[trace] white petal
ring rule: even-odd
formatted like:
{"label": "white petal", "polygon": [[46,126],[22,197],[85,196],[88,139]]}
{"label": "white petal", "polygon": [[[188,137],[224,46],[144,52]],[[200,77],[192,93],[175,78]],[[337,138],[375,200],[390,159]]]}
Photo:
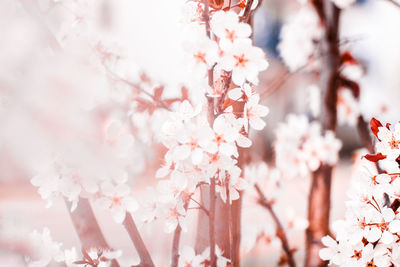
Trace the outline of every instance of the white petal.
{"label": "white petal", "polygon": [[390,232],[395,233],[396,233],[400,232],[400,221],[398,220],[394,220],[389,224],[389,228]]}

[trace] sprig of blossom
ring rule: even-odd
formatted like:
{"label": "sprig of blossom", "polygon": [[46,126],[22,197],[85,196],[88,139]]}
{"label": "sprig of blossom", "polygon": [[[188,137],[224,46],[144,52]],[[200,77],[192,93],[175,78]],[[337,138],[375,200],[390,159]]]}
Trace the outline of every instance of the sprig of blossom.
{"label": "sprig of blossom", "polygon": [[[400,265],[399,250],[400,219],[398,211],[400,204],[400,181],[398,173],[373,173],[367,169],[367,171],[362,172],[356,177],[348,194],[350,199],[346,205],[346,215],[344,219],[334,222],[333,229],[336,234],[335,238],[327,236],[322,239],[322,243],[327,247],[320,250],[320,257],[323,259],[340,266],[376,266],[381,267]],[[364,159],[376,162],[383,160],[391,162],[390,166],[399,165],[397,161],[399,154],[396,147],[396,140],[397,126],[394,132],[390,131],[389,124],[385,127],[377,119],[371,119],[371,130],[377,138],[376,148],[378,153],[374,155],[366,155]]]}
{"label": "sprig of blossom", "polygon": [[331,131],[327,131],[325,135],[321,135],[321,125],[315,121],[310,123],[305,115],[298,115],[290,114],[287,119],[287,123],[283,123],[279,125],[276,131],[275,149],[276,157],[276,165],[283,173],[289,177],[302,176],[307,176],[309,173],[318,169],[323,162],[333,166],[338,161],[338,153],[342,145],[340,140],[336,139],[334,135]]}

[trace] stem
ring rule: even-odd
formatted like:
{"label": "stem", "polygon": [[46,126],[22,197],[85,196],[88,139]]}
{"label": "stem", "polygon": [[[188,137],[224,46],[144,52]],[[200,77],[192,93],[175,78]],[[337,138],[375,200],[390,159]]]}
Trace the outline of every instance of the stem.
{"label": "stem", "polygon": [[267,210],[270,214],[276,226],[276,234],[277,236],[280,240],[282,244],[282,248],[287,256],[288,264],[291,267],[296,267],[296,263],[295,263],[293,255],[293,251],[290,248],[286,233],[279,219],[274,211],[272,206],[270,202],[268,201],[258,185],[254,184],[255,188],[259,196],[259,204],[265,208],[267,209]]}
{"label": "stem", "polygon": [[[89,200],[84,198],[80,198],[76,209],[71,213],[71,204],[66,199],[65,201],[74,227],[76,231],[81,242],[82,247],[86,250],[93,247],[101,248],[106,249],[110,249],[99,226],[96,218],[94,214],[91,206]],[[114,259],[111,266],[114,267],[118,267],[120,266],[116,260]]]}
{"label": "stem", "polygon": [[216,198],[215,193],[215,189],[216,185],[215,184],[215,179],[217,178],[213,177],[215,178],[211,178],[210,193],[210,198],[209,219],[209,231],[210,249],[210,253],[211,267],[216,267],[215,243],[215,202]]}
{"label": "stem", "polygon": [[199,207],[198,208],[202,210],[206,213],[207,216],[209,216],[209,211],[199,202],[193,198],[189,198],[196,203],[196,205],[197,203]]}
{"label": "stem", "polygon": [[251,13],[251,9],[253,2],[253,0],[248,0],[246,4],[246,5],[243,15],[240,20],[247,23],[249,20],[251,16],[250,17]]}
{"label": "stem", "polygon": [[154,267],[154,264],[152,259],[144,243],[133,219],[130,213],[126,213],[126,217],[123,223],[123,224],[129,235],[129,236],[133,243],[136,249],[141,261],[139,265],[137,266],[144,267]]}
{"label": "stem", "polygon": [[[179,250],[180,238],[182,230],[181,225],[180,227],[179,222],[174,232],[172,250],[172,258],[171,267],[178,267],[179,259]],[[184,202],[184,207],[185,211],[187,210],[189,202],[191,198],[189,198],[191,197],[187,198],[185,204]]]}
{"label": "stem", "polygon": [[229,181],[229,177],[226,182],[226,192],[227,200],[228,220],[228,224],[229,244],[230,254],[231,266],[235,266],[235,252],[233,240],[233,235],[232,230],[233,232],[233,224],[232,207],[232,203],[230,199]]}

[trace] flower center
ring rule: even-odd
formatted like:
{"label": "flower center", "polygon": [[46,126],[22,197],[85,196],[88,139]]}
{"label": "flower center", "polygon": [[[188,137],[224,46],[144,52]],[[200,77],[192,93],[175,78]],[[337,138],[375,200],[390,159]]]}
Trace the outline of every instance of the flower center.
{"label": "flower center", "polygon": [[398,149],[399,147],[400,141],[396,140],[393,135],[392,138],[392,139],[389,143],[389,144],[392,150],[393,149]]}
{"label": "flower center", "polygon": [[229,39],[233,44],[235,37],[235,31],[231,30],[233,31],[231,31],[227,29],[225,29],[226,34],[226,38]]}
{"label": "flower center", "polygon": [[206,54],[203,52],[199,52],[195,54],[194,53],[194,58],[195,58],[197,63],[206,63],[206,59],[205,58]]}
{"label": "flower center", "polygon": [[236,62],[235,66],[237,67],[241,66],[239,67],[245,67],[246,63],[249,61],[246,57],[245,59],[245,55],[243,54],[239,55],[241,56],[234,56],[235,60],[236,58]]}

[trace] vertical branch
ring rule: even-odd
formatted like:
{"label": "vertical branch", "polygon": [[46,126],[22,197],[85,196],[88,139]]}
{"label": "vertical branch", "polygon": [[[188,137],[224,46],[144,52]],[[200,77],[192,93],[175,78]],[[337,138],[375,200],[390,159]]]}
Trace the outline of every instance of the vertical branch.
{"label": "vertical branch", "polygon": [[210,198],[209,219],[209,230],[210,250],[210,255],[211,265],[212,267],[216,267],[215,243],[215,209],[216,205],[215,204],[216,200],[215,189],[215,179],[217,178],[213,177],[215,178],[211,178],[210,193]]}
{"label": "vertical branch", "polygon": [[235,252],[233,238],[233,224],[232,207],[232,203],[230,199],[229,180],[229,178],[227,178],[226,181],[226,202],[228,214],[227,219],[228,217],[228,226],[229,244],[230,256],[231,266],[235,266]]}
{"label": "vertical branch", "polygon": [[154,267],[154,264],[150,255],[143,241],[135,223],[130,213],[126,213],[126,217],[123,223],[123,224],[129,235],[129,236],[133,243],[136,249],[138,254],[141,261],[139,265],[137,266],[144,267]]}
{"label": "vertical branch", "polygon": [[[110,248],[105,239],[101,230],[99,226],[96,218],[91,207],[89,200],[84,198],[80,198],[77,208],[72,212],[70,212],[71,204],[65,200],[69,213],[75,229],[81,242],[82,247],[86,250],[93,247],[106,249]],[[112,262],[112,267],[119,267],[118,261],[114,260]]]}
{"label": "vertical branch", "polygon": [[[325,39],[322,43],[322,48],[329,53],[323,59],[322,65],[325,68],[321,69],[320,80],[321,88],[325,88],[325,92],[324,106],[321,116],[321,122],[325,130],[336,131],[337,123],[337,96],[340,61],[339,42],[339,26],[340,10],[330,1],[314,0],[313,3],[322,23],[325,27]],[[311,185],[308,202],[308,216],[309,226],[306,231],[306,259],[305,266],[313,266],[317,267],[327,266],[327,262],[322,261],[319,256],[319,251],[322,247],[321,238],[329,233],[330,199],[333,166],[323,163],[312,175]]]}
{"label": "vertical branch", "polygon": [[[178,267],[179,259],[179,250],[180,238],[182,230],[182,229],[178,222],[178,224],[177,227],[174,232],[172,250],[172,256],[171,267]],[[187,210],[190,200],[191,199],[189,195],[185,201],[184,206],[185,211]]]}
{"label": "vertical branch", "polygon": [[[374,142],[370,134],[369,126],[367,122],[364,119],[362,115],[361,114],[358,118],[357,124],[357,128],[359,135],[361,144],[372,154],[374,153]],[[377,164],[376,164],[377,166],[379,165]]]}

